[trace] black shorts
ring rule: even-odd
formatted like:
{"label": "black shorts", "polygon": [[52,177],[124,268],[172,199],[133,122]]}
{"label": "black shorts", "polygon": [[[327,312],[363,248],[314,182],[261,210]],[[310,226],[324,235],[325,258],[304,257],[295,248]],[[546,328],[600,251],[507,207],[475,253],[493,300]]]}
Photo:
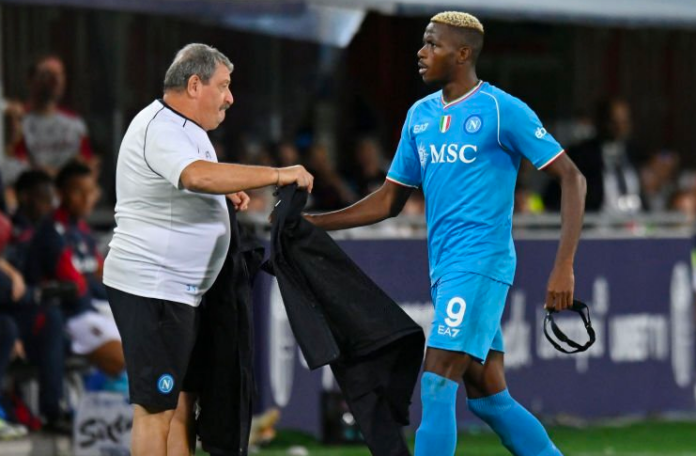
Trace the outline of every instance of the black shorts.
{"label": "black shorts", "polygon": [[197,337],[199,321],[198,309],[189,305],[170,301],[134,295],[106,286],[108,300],[121,337],[129,382],[130,402],[142,406],[152,412],[176,409],[179,393],[188,390],[185,386],[190,359]]}

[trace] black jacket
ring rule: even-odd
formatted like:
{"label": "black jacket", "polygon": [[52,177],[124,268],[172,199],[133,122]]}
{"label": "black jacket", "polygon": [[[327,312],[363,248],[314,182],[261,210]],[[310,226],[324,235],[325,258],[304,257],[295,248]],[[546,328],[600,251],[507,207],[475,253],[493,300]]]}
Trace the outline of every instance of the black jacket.
{"label": "black jacket", "polygon": [[247,454],[252,413],[252,398],[254,394],[253,363],[253,344],[251,294],[251,282],[263,258],[263,247],[254,237],[246,235],[236,221],[235,212],[228,202],[232,230],[229,250],[223,267],[212,287],[205,295],[201,308],[199,332],[185,383],[187,390],[198,392],[200,411],[196,421],[196,432],[202,441],[204,449],[214,455],[228,455],[243,456]]}
{"label": "black jacket", "polygon": [[309,367],[313,369],[329,364],[373,455],[384,456],[410,455],[402,436],[401,427],[409,423],[408,408],[421,365],[424,345],[424,331],[353,262],[324,231],[308,222],[300,215],[307,201],[307,193],[291,185],[280,189],[273,222],[270,264],[276,276],[292,329]]}

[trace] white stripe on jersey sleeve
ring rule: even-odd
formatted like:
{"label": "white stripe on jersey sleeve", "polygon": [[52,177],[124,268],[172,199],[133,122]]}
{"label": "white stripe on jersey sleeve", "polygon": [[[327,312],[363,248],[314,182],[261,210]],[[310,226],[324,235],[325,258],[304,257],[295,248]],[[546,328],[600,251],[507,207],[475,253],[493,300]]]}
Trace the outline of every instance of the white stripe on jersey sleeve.
{"label": "white stripe on jersey sleeve", "polygon": [[537,169],[541,170],[548,166],[549,165],[565,152],[565,150],[563,149],[555,155],[544,164]]}
{"label": "white stripe on jersey sleeve", "polygon": [[419,186],[416,186],[404,183],[397,180],[389,176],[387,176],[386,179],[392,182],[405,187],[414,188],[419,188]]}

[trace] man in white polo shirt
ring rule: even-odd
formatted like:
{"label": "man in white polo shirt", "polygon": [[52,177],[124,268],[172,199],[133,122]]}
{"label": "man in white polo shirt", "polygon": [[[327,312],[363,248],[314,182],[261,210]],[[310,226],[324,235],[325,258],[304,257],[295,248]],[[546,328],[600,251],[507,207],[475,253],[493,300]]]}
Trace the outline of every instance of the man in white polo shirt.
{"label": "man in white polo shirt", "polygon": [[193,397],[182,390],[197,332],[198,320],[197,306],[220,272],[230,241],[229,217],[224,194],[232,200],[237,210],[245,210],[250,200],[244,191],[266,186],[294,184],[311,191],[314,178],[301,166],[277,168],[218,163],[215,152],[206,132],[218,127],[233,101],[229,86],[233,65],[221,52],[202,44],[189,44],[178,52],[165,77],[163,99],[154,101],[133,119],[121,144],[116,171],[116,226],[104,269],[104,278],[109,300],[123,343],[134,413],[132,433],[132,456],[190,455],[193,444],[190,433],[192,418]]}

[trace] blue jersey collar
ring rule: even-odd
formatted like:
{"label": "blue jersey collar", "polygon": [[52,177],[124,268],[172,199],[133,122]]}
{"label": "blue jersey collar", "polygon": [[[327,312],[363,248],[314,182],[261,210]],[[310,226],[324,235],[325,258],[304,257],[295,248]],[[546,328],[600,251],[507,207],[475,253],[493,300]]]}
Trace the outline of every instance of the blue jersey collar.
{"label": "blue jersey collar", "polygon": [[475,94],[481,88],[484,83],[482,80],[479,80],[478,84],[471,89],[470,91],[458,98],[448,103],[444,99],[442,91],[441,90],[440,96],[441,102],[443,106],[443,109],[446,109],[462,102],[466,100]]}

